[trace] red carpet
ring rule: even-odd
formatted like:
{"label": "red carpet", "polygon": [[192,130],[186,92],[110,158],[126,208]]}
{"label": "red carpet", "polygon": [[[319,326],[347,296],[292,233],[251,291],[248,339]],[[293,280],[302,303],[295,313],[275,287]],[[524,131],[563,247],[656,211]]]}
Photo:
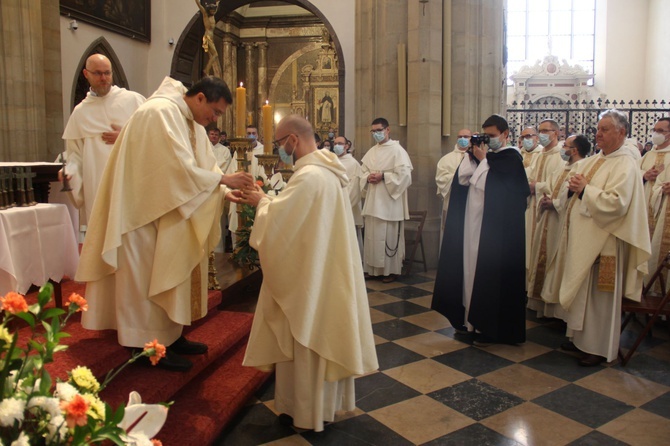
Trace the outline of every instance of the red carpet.
{"label": "red carpet", "polygon": [[[122,371],[100,396],[113,407],[126,402],[130,391],[137,390],[145,403],[153,403],[174,401],[166,423],[158,437],[164,445],[201,446],[211,443],[248,399],[263,383],[269,375],[241,365],[253,316],[248,313],[221,311],[215,310],[221,301],[221,291],[209,291],[208,316],[189,327],[184,327],[184,333],[190,340],[207,343],[209,350],[207,354],[188,357],[195,364],[188,373],[173,372],[134,364]],[[56,354],[54,363],[46,366],[54,379],[66,380],[68,371],[79,365],[88,366],[101,381],[108,371],[121,365],[131,357],[129,351],[117,343],[115,330],[93,331],[84,329],[80,323],[80,316],[76,315],[71,318],[64,331],[72,335],[61,342],[69,346],[68,350]],[[64,302],[73,291],[85,296],[84,285],[71,281],[65,281],[62,285]],[[31,334],[27,327],[20,330],[20,338],[25,339]],[[26,296],[29,302],[36,301],[36,292]]]}

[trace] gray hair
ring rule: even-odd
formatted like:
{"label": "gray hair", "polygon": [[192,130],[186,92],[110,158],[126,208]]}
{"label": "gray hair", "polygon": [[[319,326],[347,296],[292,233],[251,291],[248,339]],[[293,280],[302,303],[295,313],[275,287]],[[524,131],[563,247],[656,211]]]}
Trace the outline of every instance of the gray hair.
{"label": "gray hair", "polygon": [[610,109],[603,112],[599,115],[599,119],[602,119],[608,117],[612,119],[616,127],[620,129],[624,129],[627,133],[629,126],[628,119],[626,114],[616,109]]}

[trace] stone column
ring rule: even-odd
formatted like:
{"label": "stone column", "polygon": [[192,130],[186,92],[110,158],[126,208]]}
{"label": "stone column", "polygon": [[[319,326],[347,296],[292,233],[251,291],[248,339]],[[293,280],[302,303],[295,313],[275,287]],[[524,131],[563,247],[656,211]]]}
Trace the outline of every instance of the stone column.
{"label": "stone column", "polygon": [[[255,119],[257,109],[256,102],[257,91],[256,60],[254,49],[255,45],[254,43],[245,43],[243,44],[245,51],[245,70],[246,82],[245,82],[247,102],[247,115],[252,112],[252,120]],[[254,121],[253,123],[257,125]]]}
{"label": "stone column", "polygon": [[[232,37],[228,35],[224,35],[222,42],[222,57],[221,59],[223,67],[223,79],[234,94],[236,86],[234,80],[234,76],[233,67],[234,67],[232,54],[234,45]],[[236,136],[232,134],[234,130],[233,123],[233,113],[234,107],[229,107],[227,110],[223,119],[223,128],[228,134],[229,138]]]}
{"label": "stone column", "polygon": [[0,161],[53,161],[58,153],[63,150],[62,136],[62,87],[60,69],[60,49],[59,8],[57,3],[45,1],[29,2],[18,0],[3,0],[0,4],[0,66],[5,68],[0,80]]}
{"label": "stone column", "polygon": [[[268,93],[267,64],[267,54],[268,42],[258,42],[258,76],[257,99],[257,107],[255,111],[255,121],[259,127],[258,129],[259,133],[262,132],[261,113],[261,107],[265,104],[265,100],[269,100]],[[261,135],[264,144],[272,142],[265,141],[267,135]]]}

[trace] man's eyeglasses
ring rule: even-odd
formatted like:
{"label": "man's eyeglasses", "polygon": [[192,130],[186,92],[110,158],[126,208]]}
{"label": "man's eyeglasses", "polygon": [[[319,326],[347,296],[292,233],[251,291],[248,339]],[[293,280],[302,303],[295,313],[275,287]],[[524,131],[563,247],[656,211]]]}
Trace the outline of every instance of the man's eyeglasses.
{"label": "man's eyeglasses", "polygon": [[271,142],[273,146],[277,146],[281,145],[282,141],[286,140],[286,139],[293,134],[290,133],[286,135],[285,136]]}
{"label": "man's eyeglasses", "polygon": [[530,139],[538,135],[533,134],[529,134],[527,135],[523,135],[519,137],[522,139]]}
{"label": "man's eyeglasses", "polygon": [[111,71],[93,71],[85,70],[89,73],[97,77],[101,77],[104,76],[109,77],[114,73]]}
{"label": "man's eyeglasses", "polygon": [[370,130],[370,133],[382,132],[387,129],[384,126],[383,128],[379,128]]}

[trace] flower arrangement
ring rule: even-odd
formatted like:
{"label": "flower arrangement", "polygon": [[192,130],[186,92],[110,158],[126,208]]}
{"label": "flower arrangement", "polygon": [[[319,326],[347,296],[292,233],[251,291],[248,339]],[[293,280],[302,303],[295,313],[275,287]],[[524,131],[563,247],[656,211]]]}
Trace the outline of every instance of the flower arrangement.
{"label": "flower arrangement", "polygon": [[[66,302],[67,310],[45,307],[52,297],[53,286],[47,282],[39,291],[37,304],[28,305],[23,295],[11,292],[0,298],[2,321],[0,325],[0,438],[0,445],[13,446],[38,445],[74,445],[105,444],[154,446],[162,444],[157,440],[150,440],[161,428],[167,416],[168,405],[143,405],[137,392],[131,393],[127,408],[122,406],[115,410],[100,399],[99,394],[122,369],[142,356],[148,356],[154,366],[165,354],[165,347],[155,341],[146,344],[144,350],[135,354],[121,367],[108,373],[101,384],[87,367],[78,366],[69,372],[67,381],[54,383],[43,365],[52,362],[54,354],[66,350],[67,346],[58,344],[60,340],[70,335],[62,330],[73,313],[87,310],[87,301],[74,292]],[[32,332],[27,342],[19,342],[18,330],[11,334],[10,329],[23,321],[28,324]]]}

